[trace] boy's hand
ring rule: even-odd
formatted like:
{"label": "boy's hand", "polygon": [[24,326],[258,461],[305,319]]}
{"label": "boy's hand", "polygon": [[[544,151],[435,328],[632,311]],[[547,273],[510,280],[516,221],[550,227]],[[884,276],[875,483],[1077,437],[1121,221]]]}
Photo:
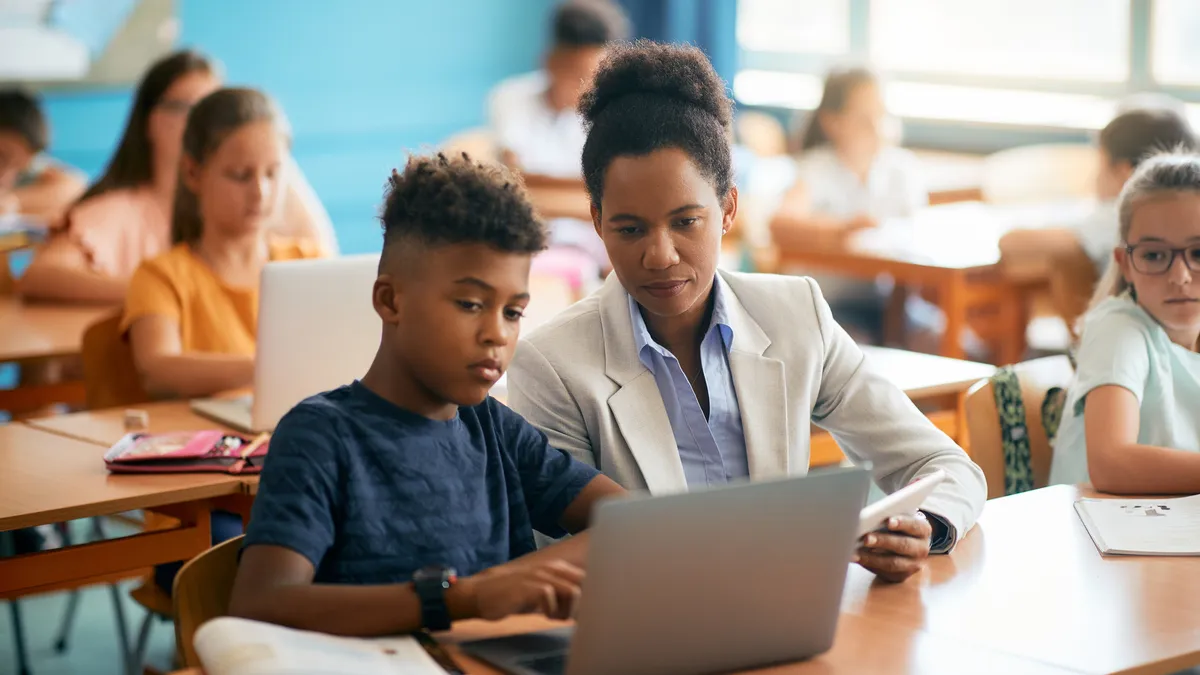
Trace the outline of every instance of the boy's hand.
{"label": "boy's hand", "polygon": [[456,587],[470,607],[468,615],[490,620],[498,620],[514,614],[540,613],[551,619],[566,620],[573,616],[581,593],[581,585],[585,575],[582,569],[563,560],[554,559],[541,561],[516,561],[486,570],[476,575],[462,579]]}
{"label": "boy's hand", "polygon": [[923,514],[919,512],[914,515],[893,517],[888,520],[885,531],[871,532],[864,537],[853,560],[885,581],[896,582],[903,581],[923,568],[931,547],[932,527]]}

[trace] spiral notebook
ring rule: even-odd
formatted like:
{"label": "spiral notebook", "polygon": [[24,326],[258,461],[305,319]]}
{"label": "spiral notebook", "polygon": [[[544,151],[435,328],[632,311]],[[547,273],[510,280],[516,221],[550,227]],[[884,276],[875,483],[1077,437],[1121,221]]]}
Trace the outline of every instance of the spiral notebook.
{"label": "spiral notebook", "polygon": [[1181,556],[1200,556],[1200,495],[1187,497],[1164,499],[1084,499],[1076,501],[1075,510],[1101,554],[1106,555]]}

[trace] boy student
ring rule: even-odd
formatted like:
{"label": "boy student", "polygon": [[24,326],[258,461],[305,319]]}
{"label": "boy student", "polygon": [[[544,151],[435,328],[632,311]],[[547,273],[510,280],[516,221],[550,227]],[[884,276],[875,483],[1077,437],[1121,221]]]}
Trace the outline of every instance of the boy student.
{"label": "boy student", "polygon": [[448,628],[452,620],[475,617],[498,619],[511,614],[537,612],[556,618],[570,617],[579,594],[587,535],[536,551],[533,530],[555,537],[583,530],[596,500],[624,492],[614,482],[548,445],[546,436],[487,394],[506,369],[516,347],[521,317],[529,298],[528,277],[532,256],[545,246],[546,235],[516,179],[504,168],[439,155],[412,158],[402,173],[392,175],[383,211],[384,245],[372,299],[382,322],[381,346],[363,379],[305,400],[284,417],[276,429],[245,542],[230,609],[234,615],[330,633],[363,636]]}
{"label": "boy student", "polygon": [[19,213],[46,221],[56,220],[84,190],[85,184],[81,176],[50,159],[43,153],[49,145],[50,136],[49,125],[37,99],[22,90],[0,91],[0,214]]}

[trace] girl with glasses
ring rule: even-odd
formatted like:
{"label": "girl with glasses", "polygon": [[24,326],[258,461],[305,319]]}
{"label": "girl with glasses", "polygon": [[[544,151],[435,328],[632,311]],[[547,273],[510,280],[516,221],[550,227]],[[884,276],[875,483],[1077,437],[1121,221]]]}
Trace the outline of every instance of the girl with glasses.
{"label": "girl with glasses", "polygon": [[1069,393],[1052,463],[1051,482],[1068,483],[1090,482],[1101,491],[1115,493],[1200,493],[1200,343],[1200,156],[1189,154],[1162,154],[1144,161],[1125,185],[1118,202],[1120,244],[1112,252],[1113,262],[1100,282],[1088,314],[1084,317],[1076,376]]}

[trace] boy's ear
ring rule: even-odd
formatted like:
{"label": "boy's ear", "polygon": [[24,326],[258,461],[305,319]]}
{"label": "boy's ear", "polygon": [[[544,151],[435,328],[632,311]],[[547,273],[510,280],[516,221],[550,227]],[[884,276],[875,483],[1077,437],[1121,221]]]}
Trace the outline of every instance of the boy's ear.
{"label": "boy's ear", "polygon": [[180,176],[185,187],[194,194],[197,192],[200,179],[200,164],[185,152],[181,159],[180,172]]}
{"label": "boy's ear", "polygon": [[374,308],[377,314],[385,324],[397,324],[399,320],[398,297],[400,293],[396,279],[391,274],[380,274],[375,281],[373,287],[372,299]]}

